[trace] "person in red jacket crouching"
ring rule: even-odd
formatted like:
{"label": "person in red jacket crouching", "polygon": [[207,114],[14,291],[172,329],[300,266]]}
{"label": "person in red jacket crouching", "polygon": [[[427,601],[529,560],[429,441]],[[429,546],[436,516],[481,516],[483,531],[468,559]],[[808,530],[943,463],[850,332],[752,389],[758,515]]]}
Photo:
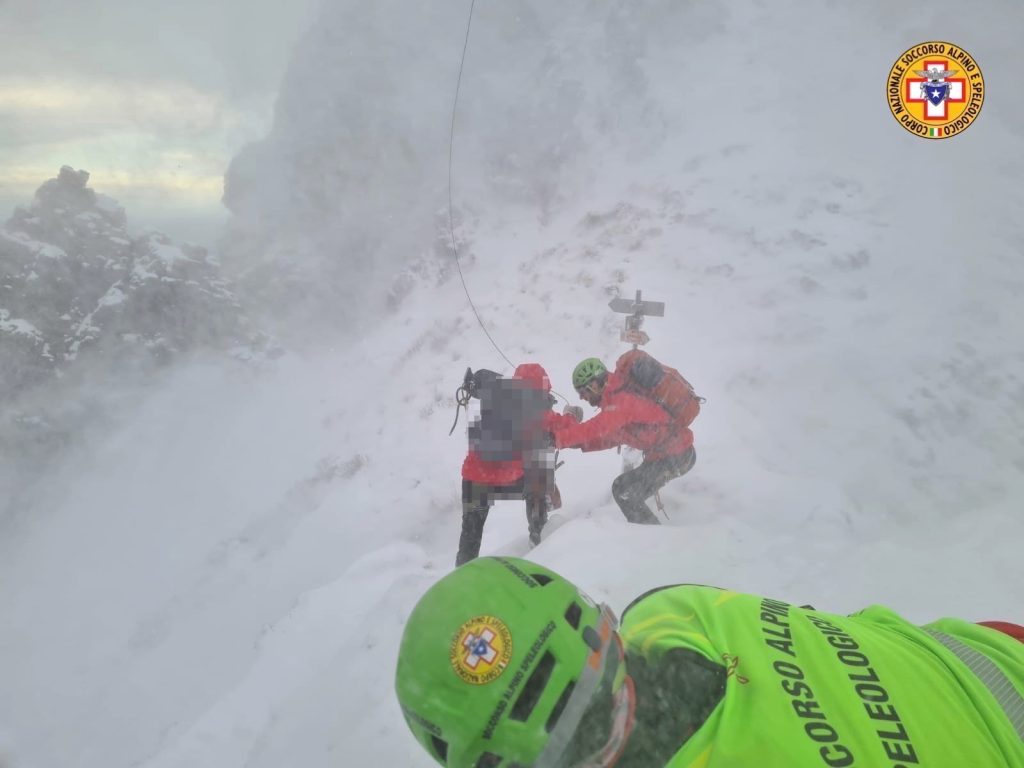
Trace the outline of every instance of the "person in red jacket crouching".
{"label": "person in red jacket crouching", "polygon": [[467,371],[466,386],[472,397],[480,399],[480,416],[469,427],[469,449],[462,466],[462,525],[456,567],[478,557],[484,528],[491,505],[497,500],[525,500],[530,539],[534,544],[538,543],[550,509],[559,507],[558,494],[553,480],[554,466],[551,432],[578,422],[574,417],[553,413],[550,381],[543,367],[535,363],[524,363],[517,367],[511,379],[504,379],[498,374],[488,370]]}
{"label": "person in red jacket crouching", "polygon": [[644,451],[644,460],[639,466],[618,476],[612,484],[612,494],[627,520],[634,523],[660,524],[645,502],[670,480],[685,474],[693,467],[696,459],[693,434],[688,426],[698,414],[702,400],[678,371],[663,365],[643,351],[633,350],[619,357],[614,371],[610,372],[599,359],[589,358],[578,364],[573,373],[573,384],[582,399],[601,409],[599,414],[583,423],[568,426],[555,432],[556,448],[579,448],[587,452],[625,445]]}

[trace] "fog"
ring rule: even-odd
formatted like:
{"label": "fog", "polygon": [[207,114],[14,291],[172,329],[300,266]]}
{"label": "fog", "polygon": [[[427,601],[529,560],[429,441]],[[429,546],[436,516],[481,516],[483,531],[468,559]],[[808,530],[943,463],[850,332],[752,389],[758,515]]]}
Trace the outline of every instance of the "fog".
{"label": "fog", "polygon": [[[92,136],[136,162],[138,146],[116,136],[131,116],[66,122],[53,137],[15,119],[4,122],[3,170],[45,134],[48,166],[0,232],[0,353],[5,391],[0,429],[5,497],[0,524],[0,766],[427,766],[394,701],[392,678],[401,626],[420,593],[452,567],[460,529],[459,468],[466,448],[464,423],[447,437],[465,367],[511,371],[503,360],[541,362],[563,395],[577,361],[595,355],[611,364],[624,349],[608,299],[640,290],[667,310],[647,323],[651,354],[680,369],[709,401],[695,425],[698,466],[662,492],[670,518],[660,531],[626,525],[609,492],[622,459],[613,452],[562,455],[563,525],[532,550],[518,503],[498,503],[486,527],[483,552],[526,555],[562,572],[619,610],[643,590],[669,582],[709,583],[848,613],[878,601],[919,622],[945,615],[1024,622],[1021,498],[1024,493],[1023,275],[1024,105],[1011,95],[1024,9],[1008,2],[897,8],[889,4],[593,2],[562,7],[534,0],[475,4],[455,120],[451,113],[470,6],[342,1],[320,7],[263,5],[4,3],[4,65],[28,82],[37,67],[58,87],[83,82],[114,90],[174,80],[211,97],[208,119],[195,138],[177,122],[173,140],[213,164],[220,210],[161,210],[106,182],[104,167],[126,172],[108,151],[98,169],[57,155],[64,142]],[[888,114],[885,74],[909,45],[937,38],[962,44],[984,69],[987,96],[980,118],[961,135],[937,142],[910,135]],[[481,331],[468,292],[498,350]]]}
{"label": "fog", "polygon": [[214,246],[217,238],[203,222],[223,223],[220,201],[223,173],[230,158],[245,142],[257,139],[267,131],[283,71],[298,36],[315,18],[318,0],[298,0],[287,5],[268,1],[200,3],[189,0],[170,4],[148,0],[6,0],[0,6],[0,199],[5,216],[14,205],[26,204],[37,187],[65,164],[86,170],[137,219],[166,222],[169,216],[191,224],[175,239],[209,237],[201,245]]}

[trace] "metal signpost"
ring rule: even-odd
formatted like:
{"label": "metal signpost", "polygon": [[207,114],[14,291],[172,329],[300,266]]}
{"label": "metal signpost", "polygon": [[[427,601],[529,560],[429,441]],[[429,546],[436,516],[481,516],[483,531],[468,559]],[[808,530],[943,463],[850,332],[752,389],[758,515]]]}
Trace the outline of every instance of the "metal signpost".
{"label": "metal signpost", "polygon": [[649,342],[649,336],[641,328],[643,321],[645,317],[663,317],[665,306],[664,302],[642,301],[642,291],[638,290],[634,301],[619,297],[612,299],[609,303],[609,308],[616,312],[627,314],[624,327],[620,334],[620,340],[632,344],[634,349]]}

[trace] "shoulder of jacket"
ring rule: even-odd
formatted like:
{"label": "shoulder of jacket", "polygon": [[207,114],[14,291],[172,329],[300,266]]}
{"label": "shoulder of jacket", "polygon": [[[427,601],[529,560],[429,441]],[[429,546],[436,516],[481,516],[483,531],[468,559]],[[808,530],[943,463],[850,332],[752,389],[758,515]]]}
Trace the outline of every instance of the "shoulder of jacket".
{"label": "shoulder of jacket", "polygon": [[696,584],[690,583],[677,583],[654,588],[643,593],[630,602],[623,611],[620,618],[620,623],[625,620],[626,614],[633,608],[643,601],[658,593],[668,590],[682,588],[707,589],[722,590],[722,588],[709,585]]}

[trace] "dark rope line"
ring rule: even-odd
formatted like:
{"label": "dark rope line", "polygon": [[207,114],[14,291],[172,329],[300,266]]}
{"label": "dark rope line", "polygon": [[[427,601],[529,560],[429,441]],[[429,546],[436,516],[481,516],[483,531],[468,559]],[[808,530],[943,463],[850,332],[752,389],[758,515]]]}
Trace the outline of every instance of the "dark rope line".
{"label": "dark rope line", "polygon": [[461,268],[454,231],[452,193],[452,173],[455,123],[459,93],[470,33],[475,0],[472,0],[471,4],[462,54],[459,70],[451,121],[448,166],[448,199],[449,205],[448,214],[453,252],[461,281],[466,295],[473,312],[482,330],[501,357],[514,369],[514,365],[503,352],[488,332],[472,299]]}
{"label": "dark rope line", "polygon": [[[451,118],[448,166],[448,215],[452,250],[456,263],[461,283],[471,308],[481,328],[492,345],[501,357],[514,369],[515,366],[503,352],[488,332],[470,294],[461,266],[454,232],[452,187],[454,142],[454,134],[458,100],[461,87],[461,83],[475,5],[475,0],[471,0],[471,4],[458,75],[456,89]],[[569,400],[553,389],[553,393],[568,404]]]}

